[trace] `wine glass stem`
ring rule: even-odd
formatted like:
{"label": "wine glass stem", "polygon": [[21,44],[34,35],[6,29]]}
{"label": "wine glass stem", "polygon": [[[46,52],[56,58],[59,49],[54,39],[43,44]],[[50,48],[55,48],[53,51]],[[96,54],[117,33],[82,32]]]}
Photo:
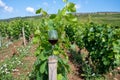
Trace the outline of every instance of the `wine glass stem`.
{"label": "wine glass stem", "polygon": [[54,46],[55,45],[52,45],[52,55],[55,55],[53,54]]}
{"label": "wine glass stem", "polygon": [[54,49],[54,45],[52,45],[52,51]]}

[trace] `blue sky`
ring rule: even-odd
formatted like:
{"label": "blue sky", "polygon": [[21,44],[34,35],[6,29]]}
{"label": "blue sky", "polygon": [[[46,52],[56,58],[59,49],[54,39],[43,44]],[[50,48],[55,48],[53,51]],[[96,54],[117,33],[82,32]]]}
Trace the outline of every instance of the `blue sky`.
{"label": "blue sky", "polygon": [[[35,12],[37,9],[42,8],[48,12],[49,13],[56,13],[58,9],[61,9],[65,4],[61,1],[63,0],[0,0],[0,19],[5,19],[9,18],[18,17],[31,16],[36,15]],[[76,4],[77,12],[102,12],[107,11],[111,12],[109,11],[116,12],[120,12],[120,0],[69,0],[69,2],[74,2]]]}

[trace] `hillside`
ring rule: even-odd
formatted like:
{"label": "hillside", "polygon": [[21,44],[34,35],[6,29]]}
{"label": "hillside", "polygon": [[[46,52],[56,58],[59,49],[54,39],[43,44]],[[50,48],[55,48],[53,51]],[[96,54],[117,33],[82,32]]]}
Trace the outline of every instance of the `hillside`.
{"label": "hillside", "polygon": [[83,13],[79,14],[81,13],[75,15],[79,16],[78,17],[78,18],[82,24],[82,22],[87,22],[90,18],[90,21],[101,24],[101,23],[104,24],[110,24],[116,26],[120,26],[120,12],[98,12],[96,13]]}
{"label": "hillside", "polygon": [[[97,12],[93,13],[94,12],[90,13],[75,13],[75,15],[79,18],[77,19],[81,22],[79,23],[85,23],[89,21],[101,24],[109,24],[115,26],[120,26],[120,12]],[[37,16],[30,16],[22,17],[18,17],[7,19],[1,19],[0,21],[9,21],[19,19],[31,20],[36,21],[38,20],[43,16],[39,15]]]}

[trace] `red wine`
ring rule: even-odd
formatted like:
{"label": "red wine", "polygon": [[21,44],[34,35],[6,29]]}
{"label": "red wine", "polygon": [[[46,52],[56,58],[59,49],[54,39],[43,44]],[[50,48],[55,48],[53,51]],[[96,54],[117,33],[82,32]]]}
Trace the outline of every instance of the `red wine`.
{"label": "red wine", "polygon": [[48,40],[52,45],[56,44],[58,40],[57,39],[55,40]]}

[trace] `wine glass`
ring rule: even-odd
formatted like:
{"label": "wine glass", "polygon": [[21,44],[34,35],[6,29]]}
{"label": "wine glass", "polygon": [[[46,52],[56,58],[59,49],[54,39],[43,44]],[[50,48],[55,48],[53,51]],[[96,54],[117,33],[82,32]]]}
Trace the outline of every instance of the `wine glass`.
{"label": "wine glass", "polygon": [[48,32],[48,40],[52,45],[52,51],[54,49],[54,45],[57,43],[58,39],[58,34],[56,30],[51,30],[49,31]]}

